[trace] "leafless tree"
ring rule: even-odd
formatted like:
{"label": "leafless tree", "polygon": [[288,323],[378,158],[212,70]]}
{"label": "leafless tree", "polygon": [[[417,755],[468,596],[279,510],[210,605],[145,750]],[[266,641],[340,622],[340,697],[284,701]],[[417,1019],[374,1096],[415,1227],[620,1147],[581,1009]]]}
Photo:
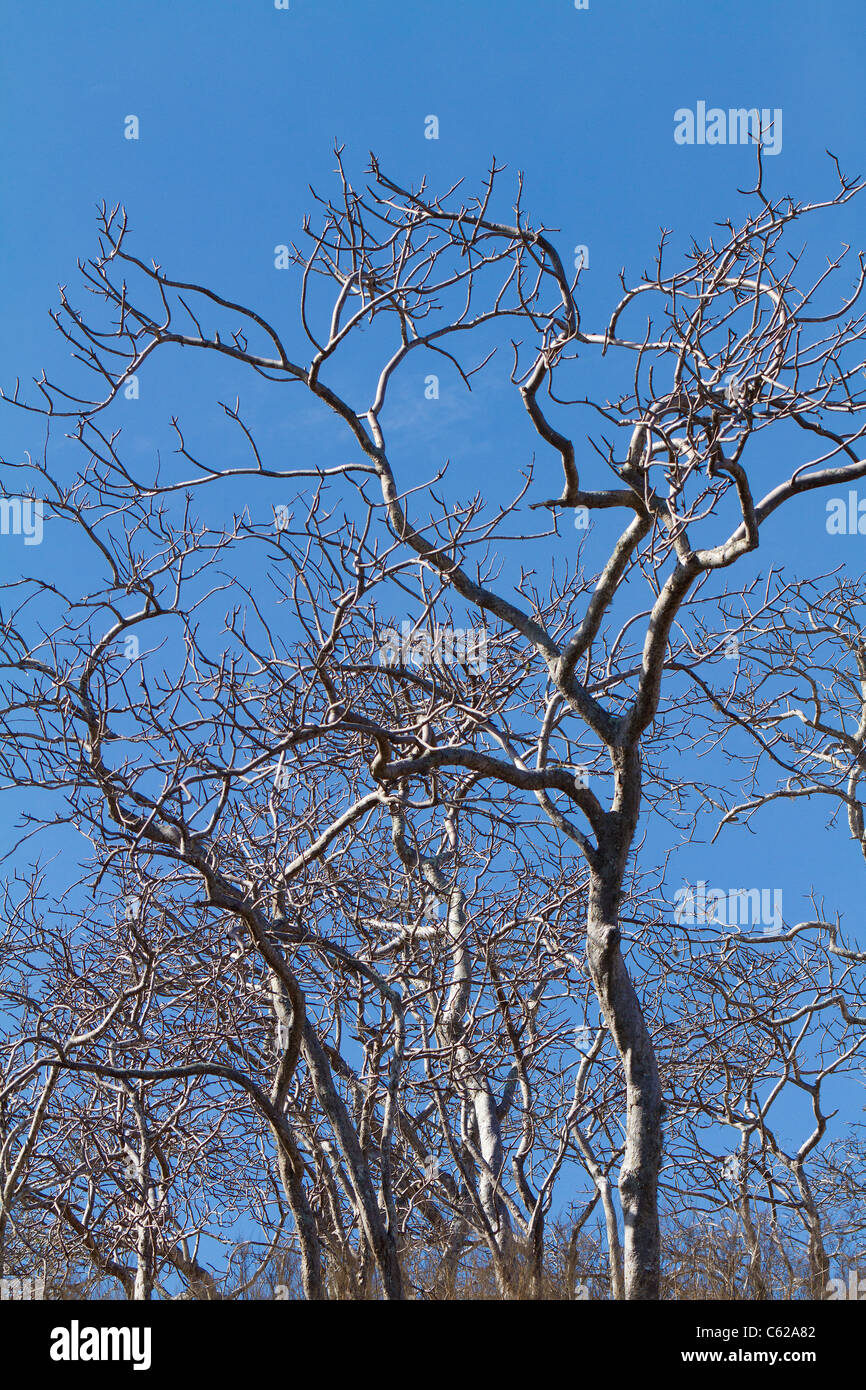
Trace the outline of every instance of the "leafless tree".
{"label": "leafless tree", "polygon": [[[368,185],[355,188],[338,151],[339,190],[296,251],[305,358],[289,356],[283,330],[207,287],[175,279],[132,253],[125,212],[102,208],[99,254],[80,268],[98,311],[85,314],[63,292],[55,321],[95,386],[79,392],[41,377],[38,399],[12,402],[70,424],[86,460],[72,480],[56,476],[46,455],[25,465],[55,525],[87,539],[95,577],[82,594],[30,576],[3,622],[8,781],[53,793],[60,823],[92,841],[91,889],[110,882],[109,900],[143,892],[179,931],[196,1009],[207,989],[211,1024],[188,1027],[182,1061],[148,1050],[141,1062],[81,1057],[75,1029],[54,1035],[29,1066],[97,1077],[96,1096],[136,1116],[135,1193],[125,1218],[134,1237],[137,1297],[154,1287],[152,1155],[146,1091],[173,1082],[182,1107],[193,1076],[222,1083],[266,1126],[278,1159],[280,1198],[292,1216],[305,1295],[327,1296],[321,1249],[338,1241],[388,1299],[406,1294],[399,1253],[398,1170],[408,1144],[423,1164],[432,1152],[406,1102],[403,1075],[418,1026],[430,1063],[422,1100],[453,1163],[438,1204],[456,1218],[453,1242],[481,1236],[505,1294],[517,1237],[539,1252],[554,1179],[569,1151],[590,1175],[605,1217],[613,1292],[635,1300],[659,1296],[658,1191],[666,1100],[647,998],[640,998],[623,948],[641,889],[642,813],[675,816],[686,796],[674,749],[685,693],[707,700],[728,634],[705,646],[704,606],[719,576],[758,548],[762,525],[793,497],[863,477],[863,259],[848,279],[844,251],[812,279],[790,237],[861,190],[843,175],[827,200],[805,204],[766,195],[760,154],[746,212],[672,270],[666,232],[652,270],[628,282],[606,323],[590,331],[552,237],[524,214],[522,184],[508,220],[498,220],[499,169],[494,165],[478,198],[400,188],[372,161]],[[331,467],[287,467],[259,444],[238,400],[221,408],[249,451],[248,465],[203,463],[176,419],[177,464],[143,473],[127,461],[110,411],[126,382],[169,346],[212,352],[274,384],[304,387],[345,428],[350,448]],[[391,390],[409,358],[443,362],[466,386],[510,338],[513,382],[535,436],[561,463],[562,490],[536,497],[535,469],[516,470],[510,501],[471,496],[444,471],[425,484],[388,439]],[[609,1113],[588,1124],[585,1087],[595,1052],[548,1131],[546,1176],[530,1182],[534,1071],[552,1051],[553,1016],[537,1040],[529,978],[514,955],[530,921],[543,933],[552,914],[569,964],[579,942],[594,989],[598,1019],[618,1058],[623,1137],[618,1182],[622,1251],[609,1178],[619,1153]],[[518,858],[541,869],[562,865],[561,903],[498,916],[486,933],[473,918],[474,875],[496,874],[501,850],[483,843],[507,828]],[[386,874],[368,858],[364,894],[388,875],[420,920],[357,912],[354,936],[343,936],[328,893],[345,879],[342,857],[388,843]],[[562,517],[587,523],[576,561],[555,567],[544,587],[525,558],[552,546]],[[133,1021],[138,959],[129,945],[126,986],[118,975],[87,1026]],[[441,625],[484,627],[487,668],[435,645]],[[561,394],[588,356],[614,381],[610,400]],[[362,332],[375,380],[363,401],[341,382]],[[409,610],[410,652],[382,662],[383,636]],[[364,1063],[353,1066],[339,1040],[350,999]],[[229,941],[248,970],[240,992],[216,941]],[[234,514],[215,529],[195,516],[197,500]],[[571,422],[582,409],[598,424],[579,448]],[[772,478],[770,442],[785,433],[784,471]],[[507,1124],[521,1128],[506,1187]],[[301,489],[274,513],[273,482]],[[263,1019],[277,1051],[264,1061]],[[192,942],[201,936],[205,959],[193,965]],[[234,511],[240,478],[250,502]]]}

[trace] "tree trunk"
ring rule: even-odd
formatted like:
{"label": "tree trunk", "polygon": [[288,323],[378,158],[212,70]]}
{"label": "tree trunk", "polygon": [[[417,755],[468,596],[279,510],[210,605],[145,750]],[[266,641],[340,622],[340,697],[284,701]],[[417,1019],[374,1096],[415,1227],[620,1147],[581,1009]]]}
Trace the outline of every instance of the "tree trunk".
{"label": "tree trunk", "polygon": [[367,1162],[354,1128],[335,1086],[325,1051],[308,1019],[304,1026],[302,1049],[318,1101],[331,1124],[344,1158],[357,1203],[357,1213],[364,1237],[373,1255],[382,1283],[385,1300],[401,1300],[404,1296],[402,1275],[394,1232],[386,1222],[376,1200]]}
{"label": "tree trunk", "polygon": [[661,1161],[663,1104],[655,1050],[643,1017],[642,1010],[619,947],[618,907],[623,876],[619,870],[592,874],[587,925],[587,950],[590,969],[604,1016],[618,1049],[626,1085],[626,1147],[618,1181],[624,1228],[623,1259],[626,1300],[650,1300],[659,1298],[660,1260],[660,1237],[657,1206],[658,1175]]}

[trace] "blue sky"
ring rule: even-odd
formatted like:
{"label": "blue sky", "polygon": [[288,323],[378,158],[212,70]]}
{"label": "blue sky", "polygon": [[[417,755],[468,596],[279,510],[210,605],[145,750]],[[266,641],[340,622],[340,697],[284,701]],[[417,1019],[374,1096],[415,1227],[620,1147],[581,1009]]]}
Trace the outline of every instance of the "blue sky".
{"label": "blue sky", "polygon": [[[637,273],[652,260],[660,225],[703,241],[722,216],[736,217],[755,168],[751,151],[741,146],[680,146],[673,139],[675,110],[695,106],[782,108],[782,151],[765,162],[769,189],[804,199],[832,194],[828,147],[852,175],[864,159],[866,33],[861,0],[731,0],[726,4],[595,0],[582,12],[569,0],[456,0],[410,4],[403,0],[293,0],[285,11],[268,0],[149,0],[145,3],[41,1],[40,5],[5,6],[0,103],[4,131],[4,245],[0,279],[0,382],[63,373],[69,352],[47,317],[62,281],[76,299],[76,259],[95,253],[95,205],[125,203],[139,256],[260,310],[294,339],[295,283],[274,268],[274,247],[295,238],[311,201],[307,185],[330,192],[334,140],[344,143],[350,168],[360,171],[371,148],[397,181],[477,187],[493,156],[526,175],[526,202],[535,220],[555,229],[566,255],[577,243],[589,246],[589,267],[581,281],[583,322],[596,330],[618,296],[620,267]],[[855,911],[862,901],[862,865],[843,833],[823,834],[815,817],[807,854],[777,833],[757,839],[735,831],[715,851],[692,849],[683,859],[682,876],[731,883],[768,882],[785,884],[787,918],[805,915],[808,888],[826,892],[831,874],[835,905]],[[251,409],[265,411],[263,385],[222,364],[184,359],[183,377],[167,356],[155,366],[123,422],[133,453],[172,447],[168,418],[181,410],[200,449],[225,448],[225,427],[213,401],[240,393]],[[756,567],[795,560],[801,574],[845,563],[860,572],[866,537],[829,538],[814,503],[801,502],[768,526]],[[514,447],[506,423],[491,420],[446,382],[443,412],[423,428],[424,464],[451,451],[448,424],[484,424],[469,464],[478,483],[492,482]],[[264,440],[277,449],[327,450],[333,437],[318,413],[304,406],[290,423],[271,407],[261,420]],[[816,223],[822,251],[866,244],[866,199]],[[2,455],[11,459],[41,445],[37,421],[7,408],[2,411]],[[7,544],[0,553],[3,575],[18,572],[22,551]],[[402,399],[407,437],[419,418],[410,383]],[[140,139],[124,139],[124,120],[139,117]],[[439,139],[425,139],[425,118],[438,117]]]}
{"label": "blue sky", "polygon": [[[669,1],[591,0],[589,11],[576,11],[570,0],[401,3],[293,0],[289,11],[276,11],[271,0],[72,4],[43,0],[39,7],[9,6],[4,21],[2,109],[5,131],[6,245],[2,309],[17,331],[4,345],[3,367],[42,364],[46,342],[45,307],[92,243],[94,203],[124,201],[142,248],[267,304],[274,296],[271,247],[295,233],[310,183],[321,187],[333,165],[329,149],[338,138],[358,162],[373,148],[386,166],[413,180],[427,172],[438,186],[458,177],[477,180],[493,155],[527,174],[527,199],[536,216],[592,250],[586,297],[608,303],[608,276],[650,254],[660,223],[699,234],[730,208],[734,189],[751,176],[751,158],[744,148],[688,148],[673,144],[673,111],[702,99],[721,106],[784,108],[783,151],[770,162],[775,179],[801,194],[826,178],[823,151],[829,146],[850,171],[861,153],[864,115],[862,8],[853,0],[831,0],[819,7],[800,0],[736,0],[717,6]],[[140,140],[123,140],[123,119],[130,112],[141,118]],[[424,116],[440,119],[440,139],[424,140]]]}
{"label": "blue sky", "polygon": [[[67,371],[69,352],[47,317],[62,281],[76,297],[76,258],[95,252],[95,204],[126,204],[137,254],[263,310],[293,342],[295,295],[290,274],[274,270],[274,246],[293,240],[311,203],[308,184],[330,192],[334,140],[344,142],[350,167],[359,172],[372,148],[397,179],[411,183],[426,174],[438,189],[463,176],[474,190],[493,156],[526,176],[526,202],[536,220],[557,228],[565,254],[578,243],[590,248],[580,299],[584,323],[597,328],[617,296],[620,267],[636,273],[650,260],[662,224],[684,239],[708,237],[715,221],[741,207],[736,189],[752,182],[753,156],[745,146],[680,146],[673,141],[675,109],[697,104],[783,109],[782,152],[766,160],[769,186],[797,197],[825,196],[833,188],[826,147],[854,174],[864,147],[863,10],[851,0],[815,6],[800,0],[718,6],[593,0],[584,12],[567,0],[363,4],[292,0],[288,11],[263,0],[77,6],[46,0],[38,8],[15,6],[5,18],[2,94],[6,182],[5,255],[0,273],[0,309],[7,327],[0,349],[1,382]],[[200,448],[226,447],[225,427],[213,402],[240,394],[243,404],[264,410],[267,387],[230,367],[185,357],[183,375],[166,353],[121,421],[132,456],[173,447],[167,419],[178,411]],[[798,568],[861,564],[862,537],[828,538],[814,503],[806,499],[766,528],[757,566],[798,558]],[[512,441],[453,383],[446,383],[436,424],[428,414],[422,443],[432,464],[455,449],[448,425],[475,426],[471,467],[491,484]],[[261,419],[265,439],[291,451],[332,447],[332,426],[309,404],[289,424],[279,411]],[[816,224],[823,252],[866,243],[866,200]],[[4,457],[40,447],[34,420],[8,409],[2,414]],[[825,849],[859,894],[859,866],[840,836],[824,836]],[[799,855],[784,882],[805,892],[817,878]],[[737,849],[743,875],[766,854],[740,833]],[[419,396],[402,386],[407,432],[419,417]],[[124,139],[125,117],[139,117],[140,139]],[[425,139],[425,117],[439,118],[439,140]],[[20,548],[5,547],[0,564],[20,564]]]}

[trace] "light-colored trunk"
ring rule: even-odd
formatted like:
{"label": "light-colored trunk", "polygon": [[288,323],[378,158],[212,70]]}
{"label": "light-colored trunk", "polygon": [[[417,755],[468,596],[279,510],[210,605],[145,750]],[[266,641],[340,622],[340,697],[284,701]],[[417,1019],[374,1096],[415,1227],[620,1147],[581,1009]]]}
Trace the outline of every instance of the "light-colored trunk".
{"label": "light-colored trunk", "polygon": [[738,1208],[744,1240],[749,1258],[748,1283],[752,1297],[757,1300],[766,1300],[770,1297],[763,1272],[760,1243],[760,1234],[753,1222],[747,1186],[744,1182],[741,1186]]}
{"label": "light-colored trunk", "polygon": [[830,1264],[823,1242],[822,1224],[819,1211],[806,1175],[801,1165],[797,1164],[794,1170],[799,1192],[803,1203],[802,1219],[808,1235],[809,1297],[814,1300],[822,1300],[826,1298],[829,1280]]}
{"label": "light-colored trunk", "polygon": [[278,1167],[281,1181],[294,1221],[299,1243],[301,1266],[301,1282],[305,1298],[310,1301],[321,1301],[326,1299],[327,1295],[316,1222],[302,1180],[303,1171],[299,1153],[285,1131],[275,1127],[274,1132],[277,1145]]}
{"label": "light-colored trunk", "polygon": [[592,875],[587,928],[588,961],[604,1017],[612,1035],[623,1067],[626,1090],[626,1145],[618,1183],[624,1228],[623,1247],[624,1292],[626,1300],[650,1300],[659,1298],[660,1238],[657,1204],[658,1176],[661,1162],[663,1102],[655,1052],[640,1005],[621,952],[618,910],[621,877],[617,874]]}
{"label": "light-colored trunk", "polygon": [[383,1294],[386,1300],[401,1300],[404,1296],[403,1285],[394,1232],[386,1222],[377,1201],[366,1160],[353,1125],[335,1085],[325,1051],[313,1027],[308,1020],[304,1028],[302,1050],[318,1100],[332,1127],[343,1156],[356,1200],[359,1221],[381,1278]]}

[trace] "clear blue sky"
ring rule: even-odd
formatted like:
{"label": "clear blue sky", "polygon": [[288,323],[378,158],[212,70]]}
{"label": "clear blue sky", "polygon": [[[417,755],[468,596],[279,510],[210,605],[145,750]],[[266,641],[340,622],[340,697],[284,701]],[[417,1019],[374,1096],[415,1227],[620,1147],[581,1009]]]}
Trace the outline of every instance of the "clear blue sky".
{"label": "clear blue sky", "polygon": [[[409,183],[427,174],[438,189],[463,176],[474,189],[493,156],[526,174],[526,202],[535,220],[559,229],[565,254],[579,242],[590,247],[590,268],[581,280],[583,322],[597,328],[617,295],[620,266],[637,273],[651,260],[661,224],[703,241],[720,218],[739,213],[738,189],[753,181],[753,156],[746,147],[683,147],[673,142],[674,111],[696,105],[783,109],[782,150],[766,161],[770,191],[807,199],[832,193],[828,147],[851,175],[864,165],[866,30],[862,0],[730,0],[724,5],[702,0],[592,0],[586,12],[567,0],[375,0],[293,0],[285,12],[268,0],[44,0],[4,5],[0,93],[4,133],[0,381],[62,373],[69,354],[47,317],[62,281],[76,300],[76,258],[95,253],[95,204],[123,202],[129,212],[136,254],[258,309],[292,334],[296,301],[292,277],[274,271],[274,246],[297,237],[310,185],[329,190],[334,139],[345,143],[351,168],[359,171],[372,148],[396,179]],[[126,424],[130,449],[171,448],[168,417],[181,407],[203,449],[224,439],[216,397],[259,401],[262,385],[216,364],[184,360],[183,387],[169,364],[158,364]],[[805,915],[809,887],[826,890],[831,872],[835,906],[860,909],[863,868],[843,834],[811,837],[809,855],[771,836],[772,882],[786,885],[785,917]],[[786,513],[784,541],[769,527],[758,563],[795,559],[800,573],[862,563],[866,538],[830,539],[810,503]],[[721,848],[688,852],[681,875],[732,884],[766,883],[767,846],[734,831]],[[831,254],[843,240],[866,246],[866,199],[817,225]],[[34,419],[2,409],[2,456],[13,458],[41,443]],[[505,428],[487,421],[485,445],[476,458],[479,481],[511,444]],[[0,552],[3,574],[14,573],[22,552],[7,545]],[[124,119],[139,118],[140,139],[124,139]],[[423,138],[428,115],[439,117],[439,140]],[[448,452],[447,431],[428,443],[439,458]],[[288,436],[291,448],[316,449],[315,440]],[[264,422],[266,437],[280,439],[280,425]],[[45,564],[69,561],[45,551]]]}

